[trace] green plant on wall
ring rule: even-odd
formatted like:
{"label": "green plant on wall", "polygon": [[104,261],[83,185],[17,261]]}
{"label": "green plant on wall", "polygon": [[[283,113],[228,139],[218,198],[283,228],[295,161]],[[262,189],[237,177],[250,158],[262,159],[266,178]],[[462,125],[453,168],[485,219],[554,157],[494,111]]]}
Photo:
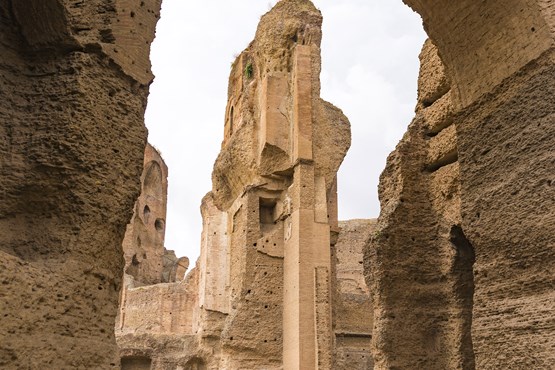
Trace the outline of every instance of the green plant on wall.
{"label": "green plant on wall", "polygon": [[246,66],[245,67],[244,73],[247,78],[247,79],[251,79],[253,75],[253,66],[251,62],[248,62]]}

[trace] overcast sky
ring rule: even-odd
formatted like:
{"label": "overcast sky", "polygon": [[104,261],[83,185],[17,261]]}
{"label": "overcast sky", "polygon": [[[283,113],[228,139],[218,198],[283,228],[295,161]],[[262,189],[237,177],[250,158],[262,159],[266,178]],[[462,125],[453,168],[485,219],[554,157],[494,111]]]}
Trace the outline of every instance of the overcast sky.
{"label": "overcast sky", "polygon": [[[199,208],[202,197],[211,189],[211,171],[222,141],[230,66],[234,59],[253,39],[260,16],[269,10],[276,1],[258,0],[164,0],[151,57],[156,77],[151,89],[146,116],[150,142],[160,150],[169,168],[169,184],[166,240],[166,248],[175,250],[178,256],[188,256],[193,264],[199,254],[202,222]],[[351,148],[339,173],[339,219],[373,218],[378,216],[377,184],[387,156],[401,138],[414,114],[418,68],[418,55],[425,38],[420,18],[399,0],[314,0],[315,5],[322,11],[324,18],[322,50],[322,97],[342,109],[351,122],[353,138]]]}

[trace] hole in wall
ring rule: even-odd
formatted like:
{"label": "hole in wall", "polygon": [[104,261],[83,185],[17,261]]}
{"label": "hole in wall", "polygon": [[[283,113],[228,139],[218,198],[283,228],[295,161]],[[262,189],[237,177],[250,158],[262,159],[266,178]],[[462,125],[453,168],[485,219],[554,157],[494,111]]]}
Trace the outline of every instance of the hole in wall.
{"label": "hole in wall", "polygon": [[194,357],[188,361],[184,366],[183,370],[206,370],[206,363],[202,358],[196,357]]}
{"label": "hole in wall", "polygon": [[155,220],[155,229],[159,232],[160,232],[164,231],[165,227],[165,223],[164,219],[159,218]]}
{"label": "hole in wall", "polygon": [[[277,203],[275,199],[260,198],[259,203],[259,211],[260,223],[263,224],[270,225],[274,223],[275,217],[276,203]],[[265,241],[268,242],[268,240]]]}
{"label": "hole in wall", "polygon": [[148,224],[151,212],[150,208],[147,204],[143,209],[143,221],[145,225]]}
{"label": "hole in wall", "polygon": [[475,282],[474,265],[476,257],[474,247],[468,239],[460,225],[453,225],[450,231],[450,241],[455,249],[455,255],[452,267],[452,273],[455,281],[454,290],[456,296],[457,308],[460,313],[459,315],[462,322],[461,328],[463,341],[462,345],[467,348],[472,352],[472,356],[474,356],[473,351],[472,337],[470,333],[472,325],[473,313],[473,302]]}

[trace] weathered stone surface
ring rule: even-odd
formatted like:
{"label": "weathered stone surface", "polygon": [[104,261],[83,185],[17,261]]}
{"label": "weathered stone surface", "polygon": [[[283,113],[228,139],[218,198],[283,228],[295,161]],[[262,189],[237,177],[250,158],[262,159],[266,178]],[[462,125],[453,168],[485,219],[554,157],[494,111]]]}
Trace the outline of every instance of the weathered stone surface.
{"label": "weathered stone surface", "polygon": [[372,242],[366,253],[367,281],[374,294],[374,357],[377,369],[413,367],[431,369],[474,368],[474,357],[470,335],[473,286],[472,266],[474,261],[472,247],[462,234],[460,215],[460,183],[455,130],[453,125],[437,130],[430,130],[429,126],[442,127],[429,123],[436,116],[444,116],[451,108],[449,89],[444,86],[450,79],[440,73],[442,69],[434,46],[427,42],[421,55],[422,68],[416,117],[396,149],[390,156],[380,180],[379,193],[382,208],[376,231],[371,238]]}
{"label": "weathered stone surface", "polygon": [[[0,195],[0,310],[2,314],[0,325],[0,367],[13,369],[46,368],[107,368],[119,366],[113,332],[123,261],[121,247],[125,227],[131,215],[132,205],[139,192],[139,180],[146,137],[143,117],[151,76],[148,56],[160,5],[158,0],[140,6],[138,2],[93,0],[84,2],[27,0],[17,1],[2,0],[0,4]],[[137,17],[127,21],[132,11]]]}
{"label": "weathered stone surface", "polygon": [[[449,18],[429,17],[430,4],[421,1],[414,7],[423,12],[425,24],[437,45],[447,68],[438,67],[437,53],[428,41],[421,55],[422,67],[418,103],[415,117],[403,139],[391,155],[381,178],[379,191],[382,208],[377,229],[366,250],[365,273],[374,297],[373,353],[378,369],[401,368],[451,369],[548,368],[555,366],[553,334],[555,330],[551,312],[555,309],[554,276],[550,271],[554,262],[553,233],[555,229],[553,177],[554,159],[552,91],[553,87],[553,50],[541,53],[545,44],[544,20],[533,6],[522,11],[522,28],[516,29],[514,17],[511,26],[492,40],[464,39],[477,43],[456,54],[453,41],[444,45],[446,33],[457,38],[463,34]],[[477,8],[481,19],[495,10],[495,28],[505,23],[515,9],[499,2],[464,7],[465,18],[486,38],[491,36],[492,23],[478,23]],[[534,18],[539,31],[522,50],[519,45],[527,32],[536,32],[526,26]],[[479,53],[494,42],[495,48],[469,62],[470,49]],[[501,53],[509,47],[518,49],[508,57]],[[450,3],[444,10],[448,14],[455,8],[464,10]],[[445,91],[444,81],[451,81],[451,91]],[[437,27],[444,19],[448,22],[441,31]],[[510,34],[517,39],[509,41],[504,39]],[[443,76],[437,72],[443,70],[449,75]]]}
{"label": "weathered stone surface", "polygon": [[474,2],[470,1],[442,2],[427,0],[402,0],[422,16],[425,30],[438,48],[439,55],[445,64],[446,72],[452,82],[452,89],[454,106],[458,108],[467,107],[484,94],[489,93],[505,79],[510,77],[553,46],[553,38],[552,33],[554,24],[552,0],[518,0]]}
{"label": "weathered stone surface", "polygon": [[145,149],[143,173],[141,177],[141,194],[135,203],[134,214],[127,228],[123,243],[123,248],[125,260],[125,273],[133,279],[133,286],[148,285],[179,281],[183,279],[189,264],[187,257],[178,259],[173,251],[167,250],[164,246],[167,200],[167,182],[168,170],[159,152],[149,144]]}
{"label": "weathered stone surface", "polygon": [[[173,369],[193,359],[202,359],[203,366],[210,369],[331,369],[336,358],[334,327],[340,325],[339,335],[347,341],[340,350],[342,356],[353,354],[367,356],[371,327],[361,319],[359,326],[332,316],[333,296],[341,300],[340,315],[369,316],[355,302],[370,302],[362,272],[362,245],[370,225],[360,220],[360,232],[353,231],[338,250],[339,262],[332,261],[330,250],[339,231],[337,217],[336,173],[350,144],[350,125],[343,112],[319,98],[321,19],[319,11],[307,0],[283,0],[262,18],[255,39],[234,63],[230,77],[229,96],[222,148],[214,166],[213,189],[202,201],[203,228],[200,257],[196,268],[182,283],[164,284],[127,289],[124,293],[124,307],[121,315],[125,321],[118,335],[118,342],[129,363],[150,358],[155,369]],[[349,278],[343,276],[337,285],[333,268],[337,265],[344,274],[356,279],[361,288],[355,292],[343,286]],[[178,352],[162,343],[171,339],[191,342]],[[134,230],[142,230],[144,218],[136,216]],[[139,199],[136,214],[141,213],[146,193]],[[136,246],[129,249],[136,255]],[[173,316],[179,310],[179,319]]]}
{"label": "weathered stone surface", "polygon": [[[142,119],[151,76],[148,52],[160,6],[159,1],[101,0],[81,1],[43,0],[0,1],[0,248],[0,368],[115,368],[119,366],[112,330],[123,267],[127,273],[117,329],[122,369],[256,369],[371,368],[386,369],[549,369],[555,367],[555,280],[554,131],[555,101],[553,33],[553,1],[518,0],[470,2],[404,1],[421,14],[430,39],[422,50],[417,115],[394,153],[390,156],[380,184],[381,214],[377,224],[360,220],[337,225],[336,173],[350,143],[349,123],[340,111],[319,98],[321,15],[308,0],[282,0],[262,20],[255,39],[237,60],[231,72],[224,142],[213,172],[213,189],[203,201],[202,254],[194,270],[181,282],[187,263],[162,248],[165,213],[165,167],[152,149],[142,180],[143,189],[125,241],[125,264],[120,245],[137,196],[146,134]],[[365,249],[364,265],[367,288],[360,279],[360,245],[365,238],[371,239]],[[367,357],[370,344],[374,359]]]}
{"label": "weathered stone surface", "polygon": [[460,115],[457,126],[461,174],[465,180],[461,185],[461,201],[462,227],[476,250],[474,310],[472,332],[478,368],[549,368],[555,366],[555,322],[552,317],[555,307],[555,276],[552,271],[555,266],[555,150],[555,111],[553,106],[555,89],[554,72],[554,54],[550,52],[529,65],[516,76],[499,87],[494,95],[481,100]]}
{"label": "weathered stone surface", "polygon": [[370,291],[364,278],[363,269],[363,255],[366,242],[374,232],[375,220],[352,220],[338,222],[341,229],[337,243],[332,248],[332,259],[334,267],[333,302],[334,331],[335,335],[334,362],[333,369],[373,369],[373,358],[370,350],[371,346],[373,321],[372,301]]}

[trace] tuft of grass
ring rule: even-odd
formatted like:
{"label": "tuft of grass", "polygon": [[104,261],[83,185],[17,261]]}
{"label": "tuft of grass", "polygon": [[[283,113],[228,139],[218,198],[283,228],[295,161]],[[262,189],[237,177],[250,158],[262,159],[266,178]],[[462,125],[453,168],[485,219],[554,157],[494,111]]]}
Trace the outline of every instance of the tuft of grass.
{"label": "tuft of grass", "polygon": [[251,79],[253,76],[253,66],[251,62],[248,62],[246,66],[245,67],[244,73],[247,78],[247,79]]}

